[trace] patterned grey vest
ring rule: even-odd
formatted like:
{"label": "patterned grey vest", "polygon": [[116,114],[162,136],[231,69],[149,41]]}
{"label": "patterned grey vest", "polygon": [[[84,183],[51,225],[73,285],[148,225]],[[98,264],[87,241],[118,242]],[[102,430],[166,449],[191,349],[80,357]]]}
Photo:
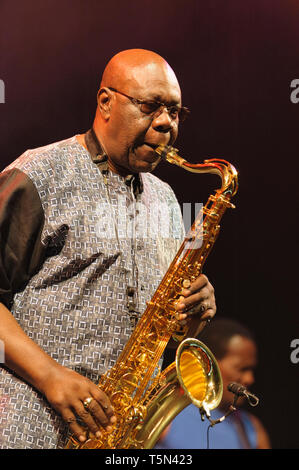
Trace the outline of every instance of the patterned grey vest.
{"label": "patterned grey vest", "polygon": [[[147,173],[141,175],[143,190],[136,199],[133,192],[132,181],[111,173],[103,175],[88,153],[75,137],[41,148],[28,151],[6,169],[18,168],[29,176],[38,192],[46,218],[41,241],[49,247],[49,254],[40,269],[23,290],[14,296],[12,312],[23,329],[37,344],[62,365],[71,368],[97,382],[100,375],[113,366],[131,334],[135,318],[140,316],[177,251],[182,239],[184,231],[180,209],[173,192],[169,186],[153,175]],[[0,407],[0,445],[4,448],[48,448],[63,447],[67,431],[59,416],[50,408],[41,395],[6,369],[2,369],[0,375],[1,394]]]}

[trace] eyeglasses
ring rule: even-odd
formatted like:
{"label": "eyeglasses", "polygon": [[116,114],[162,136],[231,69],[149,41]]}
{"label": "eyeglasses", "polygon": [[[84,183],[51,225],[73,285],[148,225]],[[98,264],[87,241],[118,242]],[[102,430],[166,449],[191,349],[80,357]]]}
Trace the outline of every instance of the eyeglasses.
{"label": "eyeglasses", "polygon": [[149,100],[149,101],[137,99],[117,90],[112,87],[106,87],[110,90],[124,96],[130,100],[134,104],[139,107],[142,113],[149,115],[153,117],[157,117],[162,113],[164,108],[166,108],[169,115],[172,120],[180,119],[180,121],[184,121],[190,113],[189,109],[186,107],[181,107],[176,105],[172,105],[168,106],[162,102]]}

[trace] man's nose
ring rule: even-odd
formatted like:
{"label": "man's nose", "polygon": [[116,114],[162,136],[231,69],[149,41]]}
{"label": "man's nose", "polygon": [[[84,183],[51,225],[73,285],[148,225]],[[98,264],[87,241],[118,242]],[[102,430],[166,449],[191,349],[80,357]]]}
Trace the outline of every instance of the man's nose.
{"label": "man's nose", "polygon": [[242,379],[242,384],[246,387],[250,387],[255,381],[254,375],[253,371],[246,371],[243,376]]}
{"label": "man's nose", "polygon": [[168,111],[166,107],[163,107],[159,114],[155,116],[152,122],[152,127],[157,131],[162,132],[166,132],[171,131],[177,126],[176,121],[173,120],[170,116]]}

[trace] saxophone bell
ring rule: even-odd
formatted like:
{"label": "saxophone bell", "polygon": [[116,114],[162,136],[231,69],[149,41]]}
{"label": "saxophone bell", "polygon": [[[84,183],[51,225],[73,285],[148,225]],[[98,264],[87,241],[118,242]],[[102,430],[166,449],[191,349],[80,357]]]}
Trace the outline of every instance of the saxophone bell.
{"label": "saxophone bell", "polygon": [[210,418],[210,411],[216,408],[222,399],[223,389],[222,377],[216,360],[209,348],[202,342],[193,338],[188,338],[181,342],[176,352],[176,360],[160,373],[158,384],[154,389],[147,404],[147,413],[135,437],[135,443],[138,443],[137,448],[149,449],[154,447],[162,433],[172,421],[184,408],[192,403],[198,408],[201,415],[201,419]]}
{"label": "saxophone bell", "polygon": [[189,398],[192,403],[199,408],[203,420],[204,415],[210,418],[210,411],[216,408],[219,404],[222,398],[223,390],[223,386],[221,374],[216,359],[208,347],[202,342],[193,338],[186,338],[179,346],[176,353],[176,367],[178,379],[182,388]]}

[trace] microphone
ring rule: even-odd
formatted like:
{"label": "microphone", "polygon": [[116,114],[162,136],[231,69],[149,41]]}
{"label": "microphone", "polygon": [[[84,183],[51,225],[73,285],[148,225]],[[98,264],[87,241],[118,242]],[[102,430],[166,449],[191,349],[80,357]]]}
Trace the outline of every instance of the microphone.
{"label": "microphone", "polygon": [[259,402],[259,398],[257,397],[246,389],[246,387],[234,382],[233,382],[228,385],[227,389],[234,394],[239,397],[244,396],[246,397],[248,401],[251,406],[257,406]]}
{"label": "microphone", "polygon": [[235,396],[233,402],[229,407],[226,413],[220,418],[216,420],[212,420],[207,412],[204,408],[200,408],[200,412],[202,421],[204,421],[204,416],[205,414],[210,422],[210,428],[217,424],[223,421],[232,413],[236,410],[236,404],[239,397],[244,396],[246,397],[248,401],[251,406],[257,406],[259,402],[258,396],[257,397],[246,389],[246,387],[232,381],[227,387],[228,391],[232,392]]}

